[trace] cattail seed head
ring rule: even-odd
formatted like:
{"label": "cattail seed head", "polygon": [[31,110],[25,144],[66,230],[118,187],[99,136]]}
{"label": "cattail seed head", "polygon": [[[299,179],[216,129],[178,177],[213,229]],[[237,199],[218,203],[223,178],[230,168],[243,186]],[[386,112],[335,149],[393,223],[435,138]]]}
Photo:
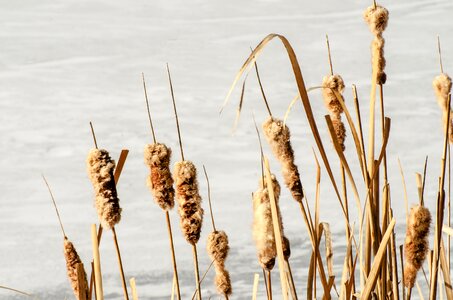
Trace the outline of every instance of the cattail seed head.
{"label": "cattail seed head", "polygon": [[199,193],[196,167],[191,161],[180,161],[175,164],[174,173],[174,178],[176,189],[176,195],[179,205],[178,209],[180,216],[180,225],[185,238],[190,244],[195,245],[198,241],[200,237],[204,212],[201,206],[201,201],[202,199]]}
{"label": "cattail seed head", "polygon": [[218,272],[216,272],[215,280],[215,284],[217,288],[218,293],[228,296],[232,294],[232,287],[229,272],[225,269],[223,269]]}
{"label": "cattail seed head", "polygon": [[[67,273],[69,279],[73,290],[76,297],[78,300],[79,292],[78,278],[77,269],[77,264],[82,263],[82,262],[72,242],[71,243],[66,237],[64,240],[64,256],[66,261]],[[85,270],[83,276],[85,282],[84,287],[88,287]],[[88,290],[83,291],[86,295],[86,299],[88,299]]]}
{"label": "cattail seed head", "polygon": [[283,250],[283,254],[284,258],[286,261],[290,258],[291,254],[290,243],[289,239],[285,236],[282,237],[283,243],[282,242]]}
{"label": "cattail seed head", "polygon": [[227,257],[229,249],[228,242],[228,237],[224,231],[214,231],[209,234],[207,242],[207,250],[210,257],[214,262],[223,264]]}
{"label": "cattail seed head", "polygon": [[282,167],[282,172],[285,183],[296,201],[301,202],[303,198],[303,190],[298,169],[294,162],[294,152],[291,145],[289,128],[280,120],[271,117],[265,121],[262,126],[267,140],[271,147],[274,155],[279,161]]}
{"label": "cattail seed head", "polygon": [[336,137],[343,151],[345,150],[345,146],[344,144],[346,136],[346,129],[344,123],[342,122],[340,114],[331,114],[331,118]]}
{"label": "cattail seed head", "polygon": [[387,77],[385,72],[384,71],[386,64],[386,60],[384,55],[384,51],[385,41],[381,34],[380,34],[376,36],[372,42],[371,46],[372,50],[372,64],[373,68],[376,68],[377,79],[377,83],[380,84],[385,84]]}
{"label": "cattail seed head", "polygon": [[99,218],[103,227],[108,229],[111,228],[121,220],[121,209],[119,205],[119,200],[117,196],[117,192],[113,174],[115,167],[115,162],[111,159],[107,150],[101,149],[93,149],[88,153],[87,164],[88,174],[95,191],[95,204]]}
{"label": "cattail seed head", "polygon": [[[428,236],[430,225],[432,220],[431,215],[428,209],[420,205],[411,208],[411,209],[408,221],[405,244],[405,257],[406,261],[405,276],[405,283],[407,287],[412,287],[414,284],[417,271],[421,268],[429,249]],[[408,272],[407,277],[406,272]]]}
{"label": "cattail seed head", "polygon": [[448,109],[448,96],[451,90],[452,86],[452,81],[448,74],[442,73],[434,78],[433,82],[433,86],[436,96],[439,105],[444,112]]}
{"label": "cattail seed head", "polygon": [[344,82],[341,76],[337,74],[333,75],[325,76],[323,78],[322,87],[324,102],[326,107],[330,113],[342,113],[343,109],[334,92],[335,91],[341,94],[344,90],[345,86]]}
{"label": "cattail seed head", "polygon": [[375,5],[372,5],[365,10],[363,15],[366,22],[369,26],[372,33],[375,35],[381,34],[386,28],[388,23],[389,15],[389,13],[387,9],[379,5],[373,6]]}
{"label": "cattail seed head", "polygon": [[145,146],[144,154],[145,162],[150,167],[150,174],[147,178],[147,183],[157,204],[164,210],[171,210],[174,205],[174,196],[175,192],[173,186],[173,179],[169,168],[171,153],[171,149],[160,143],[155,143],[153,144],[149,144]]}

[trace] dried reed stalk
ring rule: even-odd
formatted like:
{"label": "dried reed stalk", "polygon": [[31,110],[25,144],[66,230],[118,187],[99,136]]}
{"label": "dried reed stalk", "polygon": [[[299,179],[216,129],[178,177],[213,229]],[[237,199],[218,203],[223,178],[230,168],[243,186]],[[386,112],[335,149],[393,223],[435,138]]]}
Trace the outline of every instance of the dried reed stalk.
{"label": "dried reed stalk", "polygon": [[94,279],[96,295],[96,300],[102,300],[104,299],[103,290],[102,280],[101,269],[100,257],[98,240],[97,238],[97,234],[96,225],[92,223],[91,229],[92,247],[93,251],[94,269],[94,275],[95,281]]}
{"label": "dried reed stalk", "polygon": [[269,117],[263,124],[263,129],[267,140],[271,147],[275,157],[278,159],[282,167],[282,173],[284,178],[285,184],[289,189],[293,197],[297,202],[301,202],[303,198],[303,190],[298,169],[294,162],[294,152],[290,140],[290,133],[289,129],[281,120],[271,117]]}

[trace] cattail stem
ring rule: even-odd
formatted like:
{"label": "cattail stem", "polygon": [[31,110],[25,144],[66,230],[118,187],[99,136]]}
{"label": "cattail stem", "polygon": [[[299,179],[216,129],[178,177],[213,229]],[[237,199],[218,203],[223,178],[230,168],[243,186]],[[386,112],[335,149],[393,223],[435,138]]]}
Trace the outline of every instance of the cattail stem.
{"label": "cattail stem", "polygon": [[203,168],[207,183],[208,195],[208,200],[210,212],[212,225],[213,226],[213,230],[214,232],[217,231],[215,225],[212,209],[211,196],[210,184],[207,172],[205,167],[203,164]]}
{"label": "cattail stem", "polygon": [[92,223],[91,230],[92,243],[93,253],[94,266],[95,282],[96,300],[104,300],[102,281],[101,271],[100,256],[96,230],[96,225]]}
{"label": "cattail stem", "polygon": [[298,298],[294,282],[292,271],[289,261],[290,260],[285,260],[287,269],[289,271],[287,272],[288,278],[288,282],[291,293],[293,300],[298,300]]}
{"label": "cattail stem", "polygon": [[[258,82],[260,87],[260,89],[263,99],[264,102],[267,110],[270,117],[272,117],[272,115],[266,96],[264,90],[259,73],[258,66],[255,60],[254,64],[257,77]],[[251,49],[252,51],[253,53],[253,49]]]}
{"label": "cattail stem", "polygon": [[[214,264],[214,261],[212,261],[207,269],[204,273],[200,280],[200,284],[201,284],[210,270]],[[198,290],[194,290],[196,291],[194,292],[191,299],[193,300],[197,294],[198,292]]]}
{"label": "cattail stem", "polygon": [[89,122],[90,126],[92,135],[94,143],[96,149],[98,149],[98,146],[95,133],[92,122],[91,121]]}
{"label": "cattail stem", "polygon": [[119,266],[122,283],[122,286],[125,300],[129,300],[129,299],[126,282],[124,273],[122,261],[116,233],[115,227],[112,227],[113,238],[117,255],[118,263]]}
{"label": "cattail stem", "polygon": [[330,72],[332,76],[334,75],[332,61],[331,54],[330,45],[327,33],[326,36],[326,41],[328,52],[328,59],[330,68]]}
{"label": "cattail stem", "polygon": [[271,272],[270,270],[266,270],[267,280],[268,297],[269,300],[272,300],[272,285],[271,276]]}
{"label": "cattail stem", "polygon": [[172,82],[170,72],[168,62],[167,64],[167,71],[169,82],[172,99],[173,104],[174,112],[177,128],[179,144],[180,148],[181,156],[182,161],[184,161],[184,155],[183,151],[182,140],[180,130],[179,120],[177,112],[174,94]]}
{"label": "cattail stem", "polygon": [[199,273],[198,258],[196,244],[193,244],[192,247],[193,252],[193,256],[195,272],[196,283],[197,293],[197,299],[200,300],[202,299],[201,293],[201,289]]}
{"label": "cattail stem", "polygon": [[179,300],[181,299],[179,281],[177,267],[176,258],[173,240],[170,218],[169,213],[168,211],[165,211],[166,216],[166,220],[167,226],[170,242],[170,246],[172,254],[172,258],[173,268],[176,286],[176,292]]}
{"label": "cattail stem", "polygon": [[439,60],[440,72],[443,73],[444,73],[443,69],[442,56],[441,49],[440,38],[438,34],[437,36],[437,44],[438,48]]}
{"label": "cattail stem", "polygon": [[42,175],[42,177],[47,187],[51,197],[59,222],[63,235],[64,238],[66,238],[66,235],[64,229],[59,212],[59,211],[56,204],[53,194],[49,185],[44,175]]}
{"label": "cattail stem", "polygon": [[142,79],[144,91],[145,98],[147,109],[148,117],[150,125],[150,126],[154,144],[155,143],[157,142],[152,120],[151,115],[149,104],[149,102],[147,92],[146,84],[144,74],[142,71]]}

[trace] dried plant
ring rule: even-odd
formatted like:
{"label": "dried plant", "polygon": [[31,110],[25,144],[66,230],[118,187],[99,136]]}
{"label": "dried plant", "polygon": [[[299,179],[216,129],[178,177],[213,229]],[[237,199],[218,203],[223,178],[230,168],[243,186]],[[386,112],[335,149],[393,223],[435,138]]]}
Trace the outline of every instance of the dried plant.
{"label": "dried plant", "polygon": [[[78,300],[79,297],[79,289],[77,269],[77,264],[83,263],[82,262],[72,242],[71,243],[66,237],[64,240],[64,256],[66,261],[67,273],[69,279],[73,290],[75,295]],[[85,282],[84,287],[88,287],[87,278],[85,270],[82,276]],[[88,290],[85,289],[84,293],[86,294],[86,299],[88,299]]]}
{"label": "dried plant", "polygon": [[225,267],[225,261],[228,255],[229,248],[228,241],[228,237],[224,231],[214,231],[208,236],[207,245],[207,250],[209,255],[213,262],[216,271],[215,284],[219,293],[225,295],[227,298],[232,292],[232,288],[229,273]]}

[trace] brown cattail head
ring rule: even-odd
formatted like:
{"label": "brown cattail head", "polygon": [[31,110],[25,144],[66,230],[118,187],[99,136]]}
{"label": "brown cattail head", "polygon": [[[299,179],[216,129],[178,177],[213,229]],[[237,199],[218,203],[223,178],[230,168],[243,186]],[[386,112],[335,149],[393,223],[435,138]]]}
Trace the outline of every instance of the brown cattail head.
{"label": "brown cattail head", "polygon": [[404,267],[404,284],[407,288],[411,288],[415,285],[416,277],[418,270],[411,264],[406,264]]}
{"label": "brown cattail head", "polygon": [[219,270],[219,272],[216,272],[215,280],[215,284],[217,288],[218,293],[228,296],[232,294],[232,287],[229,273],[226,269]]}
{"label": "brown cattail head", "polygon": [[452,85],[452,81],[448,74],[442,73],[434,78],[433,82],[433,86],[437,99],[439,105],[444,112],[448,109],[448,96],[451,90]]}
{"label": "brown cattail head", "polygon": [[[276,244],[272,219],[272,214],[268,188],[267,184],[261,180],[259,189],[253,193],[253,207],[254,211],[253,226],[253,238],[254,238],[258,254],[258,259],[262,268],[269,271],[272,270],[275,264],[275,259],[277,255]],[[281,215],[278,203],[280,192],[280,187],[276,178],[272,173],[271,177],[273,186],[274,196],[276,201],[278,218],[283,232],[283,227]],[[290,252],[289,242],[286,237],[283,236],[283,247],[285,259],[289,258]]]}
{"label": "brown cattail head", "polygon": [[331,118],[336,137],[343,151],[345,150],[345,146],[344,144],[346,136],[346,129],[344,123],[342,122],[340,114],[331,114]]}
{"label": "brown cattail head", "polygon": [[337,74],[334,75],[324,76],[322,84],[323,89],[323,94],[324,102],[326,107],[330,113],[342,113],[343,109],[334,92],[336,91],[341,94],[344,90],[345,86],[344,82],[341,76]]}
{"label": "brown cattail head", "polygon": [[[408,221],[405,244],[405,254],[406,264],[405,273],[407,269],[408,275],[405,274],[405,283],[407,287],[412,287],[415,281],[416,273],[421,267],[429,249],[428,237],[431,221],[431,215],[428,209],[420,205],[411,208],[411,209]],[[409,281],[412,279],[413,277],[413,281]]]}
{"label": "brown cattail head", "polygon": [[284,258],[286,261],[290,258],[291,254],[290,243],[289,239],[285,236],[282,237],[283,242],[282,244],[283,248],[283,252]]}
{"label": "brown cattail head", "polygon": [[294,152],[291,145],[289,129],[281,120],[271,117],[263,123],[263,128],[266,138],[272,149],[274,156],[278,159],[282,166],[282,172],[285,184],[289,189],[293,197],[296,201],[301,202],[303,198],[303,190],[298,169],[294,162]]}
{"label": "brown cattail head", "polygon": [[121,220],[121,209],[119,205],[119,200],[117,196],[117,192],[114,177],[115,162],[111,159],[107,150],[101,149],[93,149],[88,153],[87,164],[88,174],[95,191],[95,204],[99,218],[103,227],[108,229],[111,228]]}
{"label": "brown cattail head", "polygon": [[389,17],[389,13],[387,9],[379,5],[373,6],[375,5],[372,5],[365,10],[363,15],[366,22],[369,26],[371,31],[374,35],[382,34],[382,32],[386,29],[388,22]]}
{"label": "brown cattail head", "polygon": [[157,204],[164,210],[171,210],[174,205],[174,196],[175,192],[173,186],[173,179],[169,168],[171,153],[171,149],[160,143],[155,143],[153,144],[149,144],[145,146],[144,154],[145,162],[150,167],[150,174],[147,178],[147,183]]}
{"label": "brown cattail head", "polygon": [[180,225],[185,238],[190,244],[195,245],[198,241],[200,237],[204,212],[201,206],[201,201],[202,199],[199,193],[197,178],[197,173],[195,165],[189,161],[180,161],[175,164],[174,173],[174,179],[176,187],[176,197],[179,203]]}
{"label": "brown cattail head", "polygon": [[[71,243],[66,237],[64,240],[64,256],[66,261],[67,273],[69,279],[73,290],[76,297],[78,300],[79,294],[78,276],[77,271],[77,264],[82,263],[82,262],[72,242]],[[85,282],[84,287],[88,287],[85,270],[83,276]],[[88,299],[88,290],[85,289],[84,293],[86,294],[86,299]]]}
{"label": "brown cattail head", "polygon": [[377,83],[380,84],[385,84],[387,77],[385,72],[384,71],[386,64],[386,60],[384,55],[384,51],[385,41],[381,34],[380,34],[376,36],[372,42],[371,46],[372,50],[372,66],[376,69],[377,79]]}
{"label": "brown cattail head", "polygon": [[210,257],[214,262],[223,264],[228,254],[229,248],[228,241],[228,237],[224,231],[214,231],[209,234],[207,242],[207,250]]}

